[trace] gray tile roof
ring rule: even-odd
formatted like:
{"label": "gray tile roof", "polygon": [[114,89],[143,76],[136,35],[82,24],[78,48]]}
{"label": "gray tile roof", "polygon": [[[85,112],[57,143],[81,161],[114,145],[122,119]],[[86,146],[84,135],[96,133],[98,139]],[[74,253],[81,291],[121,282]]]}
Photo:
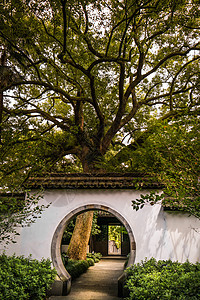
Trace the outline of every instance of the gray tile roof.
{"label": "gray tile roof", "polygon": [[162,188],[161,184],[157,182],[149,175],[138,173],[106,173],[102,174],[78,173],[65,173],[54,173],[48,174],[40,177],[30,177],[27,183],[27,187],[33,189],[41,188],[42,187],[46,189],[94,189],[98,188],[103,189],[119,189],[156,188]]}

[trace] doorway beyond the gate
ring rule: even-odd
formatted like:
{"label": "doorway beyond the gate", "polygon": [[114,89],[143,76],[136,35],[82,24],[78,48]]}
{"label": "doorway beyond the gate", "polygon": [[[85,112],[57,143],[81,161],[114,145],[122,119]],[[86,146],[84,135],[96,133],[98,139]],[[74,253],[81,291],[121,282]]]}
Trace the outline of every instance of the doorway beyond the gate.
{"label": "doorway beyond the gate", "polygon": [[103,211],[99,211],[98,214],[97,224],[101,227],[100,228],[101,233],[100,234],[93,237],[92,238],[90,245],[90,250],[95,252],[99,252],[104,256],[112,255],[127,256],[130,251],[130,245],[129,236],[124,226],[113,214]]}
{"label": "doorway beyond the gate", "polygon": [[121,255],[121,251],[122,233],[122,226],[118,225],[108,225],[108,255]]}

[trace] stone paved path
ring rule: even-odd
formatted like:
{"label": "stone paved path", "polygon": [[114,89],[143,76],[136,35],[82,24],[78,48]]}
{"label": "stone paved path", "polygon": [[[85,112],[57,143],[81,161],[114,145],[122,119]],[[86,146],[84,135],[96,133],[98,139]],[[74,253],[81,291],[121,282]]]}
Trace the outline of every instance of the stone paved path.
{"label": "stone paved path", "polygon": [[119,300],[122,298],[117,297],[118,289],[118,285],[117,280],[119,276],[123,273],[123,268],[125,259],[120,258],[116,258],[110,257],[112,258],[104,258],[100,260],[100,262],[89,268],[86,273],[83,274],[78,278],[72,282],[72,288],[70,294],[66,296],[52,296],[48,299],[53,300]]}

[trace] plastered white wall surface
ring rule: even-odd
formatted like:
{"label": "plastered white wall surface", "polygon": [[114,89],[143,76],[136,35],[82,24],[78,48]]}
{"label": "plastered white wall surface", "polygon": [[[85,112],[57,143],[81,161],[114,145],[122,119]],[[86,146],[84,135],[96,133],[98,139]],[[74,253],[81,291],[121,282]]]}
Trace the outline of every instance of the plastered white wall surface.
{"label": "plastered white wall surface", "polygon": [[20,229],[21,233],[16,244],[10,244],[6,251],[10,255],[12,254],[28,256],[32,253],[32,257],[37,259],[46,258],[51,258],[51,244],[54,233],[58,225],[63,218],[72,211],[84,205],[95,204],[107,206],[122,215],[132,229],[136,244],[136,263],[144,259],[153,257],[157,259],[170,259],[177,261],[183,262],[187,259],[192,262],[200,261],[200,221],[194,217],[190,217],[186,214],[180,213],[174,213],[164,212],[162,207],[158,204],[153,206],[146,205],[143,209],[136,211],[132,210],[131,201],[134,199],[139,198],[140,194],[144,194],[148,191],[122,190],[61,190],[46,190],[40,204],[46,205],[51,203],[50,207],[43,212],[42,217],[29,227]]}

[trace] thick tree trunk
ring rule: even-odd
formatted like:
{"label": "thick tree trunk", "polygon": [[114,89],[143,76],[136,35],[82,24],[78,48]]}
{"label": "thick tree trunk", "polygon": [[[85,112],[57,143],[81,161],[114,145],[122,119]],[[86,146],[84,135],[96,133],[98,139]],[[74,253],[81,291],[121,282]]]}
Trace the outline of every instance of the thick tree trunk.
{"label": "thick tree trunk", "polygon": [[[86,259],[87,249],[91,233],[93,216],[93,211],[87,211],[77,216],[76,222],[72,237],[70,241],[69,247],[68,250],[68,256],[72,259],[79,260]],[[88,147],[83,147],[82,155],[81,159],[84,172],[93,173],[99,173],[102,171],[95,168],[95,159],[96,151],[93,153],[89,151]]]}
{"label": "thick tree trunk", "polygon": [[[3,93],[0,89],[0,143],[1,145],[2,135],[2,127],[3,113]],[[1,85],[0,88],[1,90]]]}
{"label": "thick tree trunk", "polygon": [[86,212],[81,214],[77,216],[75,227],[73,233],[68,250],[68,254],[71,259],[80,260],[85,260],[86,258],[87,248],[90,237],[92,225],[93,215],[93,211],[88,211]]}
{"label": "thick tree trunk", "polygon": [[0,84],[0,144],[1,142],[2,128],[3,112],[3,93],[2,89],[4,86],[6,82],[6,78],[4,78],[3,74],[2,76],[3,72],[3,68],[6,64],[6,53],[4,49],[1,55],[0,64],[1,69]]}

